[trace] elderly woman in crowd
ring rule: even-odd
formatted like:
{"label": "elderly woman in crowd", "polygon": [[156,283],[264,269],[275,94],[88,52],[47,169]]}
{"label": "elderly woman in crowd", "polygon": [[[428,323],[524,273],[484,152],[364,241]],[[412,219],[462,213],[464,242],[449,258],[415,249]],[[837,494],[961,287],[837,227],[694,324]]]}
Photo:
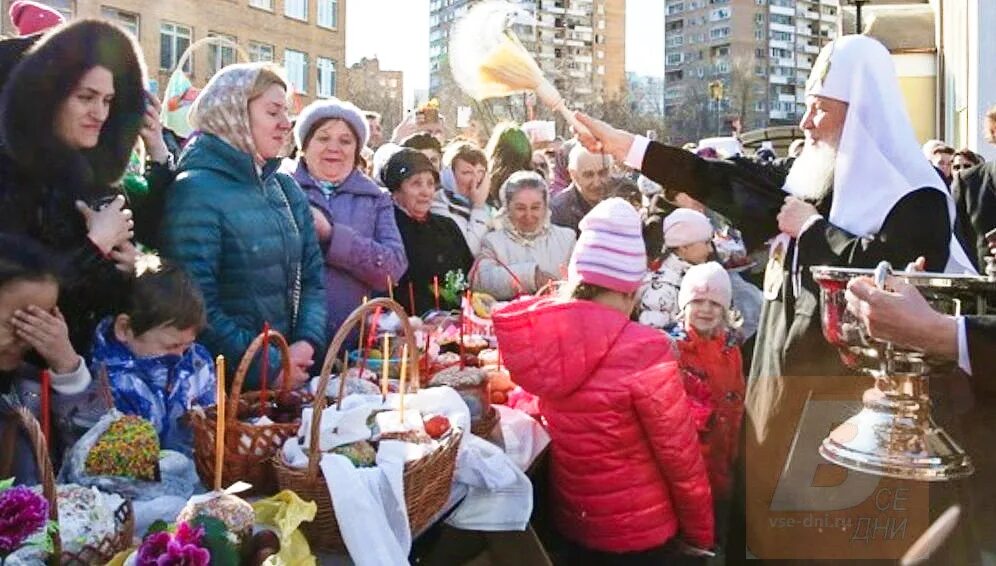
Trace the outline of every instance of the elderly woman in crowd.
{"label": "elderly woman in crowd", "polygon": [[3,67],[11,69],[0,100],[0,232],[24,236],[47,247],[65,267],[58,307],[66,318],[72,343],[78,352],[88,352],[96,322],[113,311],[115,301],[124,293],[137,252],[131,241],[137,228],[117,182],[125,171],[145,117],[144,68],[139,49],[133,38],[112,23],[90,20],[81,20],[46,33],[24,53],[5,51],[3,56],[19,61],[2,60]]}
{"label": "elderly woman in crowd", "polygon": [[479,275],[472,283],[477,290],[483,291],[500,300],[513,298],[517,293],[532,294],[549,281],[561,279],[571,255],[576,239],[573,229],[551,225],[547,184],[537,173],[523,171],[511,175],[501,189],[502,208],[498,216],[499,228],[484,237],[480,258]]}
{"label": "elderly woman in crowd", "polygon": [[333,98],[314,102],[305,108],[298,117],[294,134],[302,153],[293,176],[308,196],[325,262],[325,285],[327,301],[329,337],[361,302],[363,297],[387,291],[390,284],[399,280],[407,268],[407,261],[401,237],[395,220],[390,196],[360,170],[361,152],[368,141],[368,123],[362,112],[354,104]]}
{"label": "elderly woman in crowd", "polygon": [[488,186],[486,176],[488,165],[487,159],[482,151],[469,142],[459,141],[448,146],[443,156],[443,168],[441,172],[441,189],[437,192],[432,204],[431,212],[452,219],[461,230],[472,253],[476,255],[480,252],[482,238],[490,229],[491,210],[487,203],[488,195]]}
{"label": "elderly woman in crowd", "polygon": [[[398,283],[395,295],[400,298],[407,297],[410,284],[415,304],[408,306],[415,312],[423,312],[435,307],[434,286],[436,280],[442,288],[447,274],[452,271],[459,271],[466,275],[473,262],[473,257],[458,226],[449,218],[429,212],[439,179],[438,173],[428,158],[417,150],[404,148],[390,156],[381,173],[383,184],[390,190],[395,204],[395,218],[403,241],[408,263],[408,270]],[[459,307],[456,303],[449,303],[441,298],[440,307],[444,309]]]}
{"label": "elderly woman in crowd", "polygon": [[[178,176],[167,197],[163,254],[178,261],[200,287],[206,304],[208,324],[198,340],[212,352],[223,354],[234,364],[266,323],[284,335],[290,344],[291,375],[280,376],[296,385],[304,382],[315,357],[326,344],[326,300],[322,278],[323,261],[308,200],[291,177],[278,172],[281,149],[292,128],[287,113],[287,85],[274,67],[266,64],[230,65],[214,76],[191,107],[190,122],[200,133],[187,145],[178,165]],[[268,358],[272,377],[278,375],[280,356],[274,347]],[[259,371],[256,363],[247,380],[248,388],[258,387]]]}

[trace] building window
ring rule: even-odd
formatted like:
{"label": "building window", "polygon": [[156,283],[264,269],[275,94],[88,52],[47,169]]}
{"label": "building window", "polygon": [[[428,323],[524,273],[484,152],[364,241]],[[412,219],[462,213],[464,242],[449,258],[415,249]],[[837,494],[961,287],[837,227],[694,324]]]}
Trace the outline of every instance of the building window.
{"label": "building window", "polygon": [[716,39],[728,37],[730,34],[730,27],[726,26],[727,27],[714,28],[710,30],[710,39]]}
{"label": "building window", "polygon": [[726,61],[720,61],[716,66],[717,72],[721,74],[728,74],[730,71],[730,64]]}
{"label": "building window", "polygon": [[249,55],[252,62],[274,62],[274,49],[273,45],[256,42],[249,42]]}
{"label": "building window", "polygon": [[73,19],[74,15],[74,4],[73,0],[44,0],[42,3],[56,10],[67,20]]}
{"label": "building window", "polygon": [[307,54],[302,52],[289,49],[285,49],[284,54],[284,66],[289,80],[297,93],[306,93],[308,88],[308,83]]}
{"label": "building window", "polygon": [[[212,75],[228,65],[234,64],[236,55],[234,46],[226,44],[210,43],[208,46],[208,72]],[[217,37],[227,39],[233,43],[237,43],[237,39],[233,36],[215,32],[209,32],[208,37]]]}
{"label": "building window", "polygon": [[140,38],[140,16],[137,14],[120,10],[116,8],[103,6],[101,9],[101,15],[103,19],[116,23],[136,37]]}
{"label": "building window", "polygon": [[317,96],[325,98],[336,96],[336,74],[335,63],[332,59],[323,57],[317,57],[316,64],[318,72],[317,83]]}
{"label": "building window", "polygon": [[[184,25],[162,22],[160,28],[160,66],[162,70],[172,71],[178,62],[184,51],[191,45],[192,29]],[[192,56],[184,64],[183,71],[189,74],[192,70]]]}
{"label": "building window", "polygon": [[710,21],[720,21],[725,20],[730,18],[730,8],[719,8],[713,10],[710,14]]}
{"label": "building window", "polygon": [[308,17],[308,0],[285,0],[285,15],[292,18],[304,21],[307,21]]}
{"label": "building window", "polygon": [[273,0],[249,0],[249,5],[253,7],[271,11],[273,10]]}
{"label": "building window", "polygon": [[318,26],[334,29],[338,27],[338,0],[318,0]]}
{"label": "building window", "polygon": [[666,55],[666,65],[677,65],[682,63],[683,59],[683,53],[671,53]]}
{"label": "building window", "polygon": [[775,41],[779,41],[792,42],[792,34],[790,33],[778,31],[771,31],[771,40]]}
{"label": "building window", "polygon": [[677,2],[679,3],[672,4],[667,6],[667,15],[677,14],[684,10],[684,2]]}
{"label": "building window", "polygon": [[790,26],[794,25],[794,17],[785,15],[772,13],[770,20],[772,24],[778,24]]}
{"label": "building window", "polygon": [[667,47],[675,47],[683,45],[684,39],[682,35],[674,35],[666,38],[665,45]]}
{"label": "building window", "polygon": [[755,104],[755,111],[762,112],[766,110],[766,106],[765,101],[761,100],[762,101],[757,101]]}

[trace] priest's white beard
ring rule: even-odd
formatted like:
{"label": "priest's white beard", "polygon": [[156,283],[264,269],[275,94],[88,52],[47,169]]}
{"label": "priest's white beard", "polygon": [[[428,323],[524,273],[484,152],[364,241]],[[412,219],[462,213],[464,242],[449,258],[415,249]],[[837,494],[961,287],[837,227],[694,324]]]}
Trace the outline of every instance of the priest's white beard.
{"label": "priest's white beard", "polygon": [[818,144],[806,147],[794,162],[786,179],[784,187],[787,192],[806,201],[815,202],[819,201],[832,190],[834,171],[837,154],[837,150],[826,144]]}

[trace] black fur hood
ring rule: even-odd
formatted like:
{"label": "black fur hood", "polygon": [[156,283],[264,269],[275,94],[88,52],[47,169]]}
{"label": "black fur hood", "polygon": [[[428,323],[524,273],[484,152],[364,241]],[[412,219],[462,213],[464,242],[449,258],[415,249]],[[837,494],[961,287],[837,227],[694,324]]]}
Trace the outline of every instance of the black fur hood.
{"label": "black fur hood", "polygon": [[[53,190],[69,190],[72,197],[89,201],[104,194],[123,175],[143,121],[145,107],[145,70],[140,48],[130,35],[114,24],[96,20],[79,20],[50,30],[22,55],[0,91],[0,146],[23,178]],[[113,73],[115,94],[108,118],[104,124],[96,148],[79,151],[67,147],[54,136],[53,124],[58,108],[86,72],[96,66],[103,66]]]}

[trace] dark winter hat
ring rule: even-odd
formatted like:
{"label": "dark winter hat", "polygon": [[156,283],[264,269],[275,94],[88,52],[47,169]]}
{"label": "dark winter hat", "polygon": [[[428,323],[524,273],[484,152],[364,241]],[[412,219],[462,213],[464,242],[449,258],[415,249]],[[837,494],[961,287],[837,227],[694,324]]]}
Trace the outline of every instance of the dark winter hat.
{"label": "dark winter hat", "polygon": [[18,0],[10,4],[9,13],[10,19],[17,31],[19,36],[31,35],[51,28],[65,22],[65,18],[56,10],[41,3],[30,0]]}
{"label": "dark winter hat", "polygon": [[439,183],[439,174],[425,155],[415,149],[403,148],[392,156],[381,171],[381,179],[384,185],[392,192],[399,190],[403,182],[414,175],[423,172],[431,172],[437,184]]}

